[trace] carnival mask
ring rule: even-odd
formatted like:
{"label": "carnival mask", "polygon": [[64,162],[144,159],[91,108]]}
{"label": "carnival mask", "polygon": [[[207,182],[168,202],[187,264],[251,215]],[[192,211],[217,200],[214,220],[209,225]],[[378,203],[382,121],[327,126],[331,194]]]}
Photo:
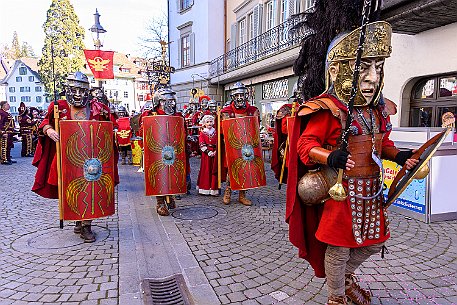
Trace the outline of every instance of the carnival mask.
{"label": "carnival mask", "polygon": [[247,106],[246,99],[246,95],[242,93],[236,93],[232,96],[235,108],[240,109],[246,108]]}
{"label": "carnival mask", "polygon": [[201,106],[201,110],[207,110],[208,108],[208,100],[206,99],[202,99],[201,101],[200,108]]}
{"label": "carnival mask", "polygon": [[161,106],[163,111],[168,115],[174,115],[176,112],[176,101],[175,97],[171,95],[167,95],[164,100],[161,100]]}
{"label": "carnival mask", "polygon": [[208,103],[208,109],[212,112],[218,111],[217,110],[217,105],[216,101],[212,100],[211,99]]}
{"label": "carnival mask", "polygon": [[67,102],[71,105],[75,107],[85,107],[89,99],[89,90],[85,88],[73,87],[68,86],[65,90]]}

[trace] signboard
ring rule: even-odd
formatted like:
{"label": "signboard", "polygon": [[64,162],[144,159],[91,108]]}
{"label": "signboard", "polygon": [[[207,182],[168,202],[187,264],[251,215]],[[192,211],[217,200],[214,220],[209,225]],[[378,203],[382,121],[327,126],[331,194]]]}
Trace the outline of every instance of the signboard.
{"label": "signboard", "polygon": [[[393,203],[394,206],[414,212],[422,215],[426,215],[426,178],[418,180],[413,180],[412,182],[399,197]],[[387,187],[384,191],[384,197],[387,201],[387,196],[390,186],[396,175],[401,168],[402,167],[394,162],[386,160],[383,160],[384,176],[384,182]]]}

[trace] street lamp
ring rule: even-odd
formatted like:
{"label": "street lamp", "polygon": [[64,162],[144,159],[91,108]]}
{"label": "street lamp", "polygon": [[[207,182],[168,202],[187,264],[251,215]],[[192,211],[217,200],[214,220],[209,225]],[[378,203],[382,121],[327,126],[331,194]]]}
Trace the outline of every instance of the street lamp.
{"label": "street lamp", "polygon": [[[102,26],[99,21],[100,15],[98,12],[98,9],[96,9],[96,13],[94,15],[95,22],[93,26],[89,29],[91,32],[92,37],[94,44],[94,46],[96,50],[100,50],[103,45],[103,36],[102,34],[106,33],[106,31]],[[102,86],[102,82],[100,79],[98,82],[98,87],[102,90],[103,90]]]}
{"label": "street lamp", "polygon": [[96,13],[94,15],[95,22],[93,26],[89,29],[91,32],[94,43],[95,48],[98,50],[103,46],[102,41],[103,36],[99,35],[106,33],[106,31],[102,26],[99,21],[100,15],[98,12],[98,9],[96,9]]}

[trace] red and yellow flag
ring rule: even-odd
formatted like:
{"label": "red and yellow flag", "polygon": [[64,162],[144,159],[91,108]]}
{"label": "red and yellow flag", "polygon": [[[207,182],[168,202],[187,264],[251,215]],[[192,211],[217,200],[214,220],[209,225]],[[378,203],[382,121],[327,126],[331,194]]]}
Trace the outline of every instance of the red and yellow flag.
{"label": "red and yellow flag", "polygon": [[95,79],[114,79],[113,66],[113,59],[114,53],[113,51],[91,50],[84,50],[85,57],[88,64],[93,74]]}

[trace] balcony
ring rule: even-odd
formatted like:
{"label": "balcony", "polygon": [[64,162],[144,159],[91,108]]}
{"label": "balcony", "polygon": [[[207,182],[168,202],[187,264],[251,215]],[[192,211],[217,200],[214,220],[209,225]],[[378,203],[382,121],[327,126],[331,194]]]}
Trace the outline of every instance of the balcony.
{"label": "balcony", "polygon": [[217,77],[248,65],[258,61],[275,55],[279,53],[299,45],[304,34],[299,30],[289,31],[301,20],[301,16],[293,15],[283,23],[267,31],[243,44],[211,61],[209,72],[211,78]]}

